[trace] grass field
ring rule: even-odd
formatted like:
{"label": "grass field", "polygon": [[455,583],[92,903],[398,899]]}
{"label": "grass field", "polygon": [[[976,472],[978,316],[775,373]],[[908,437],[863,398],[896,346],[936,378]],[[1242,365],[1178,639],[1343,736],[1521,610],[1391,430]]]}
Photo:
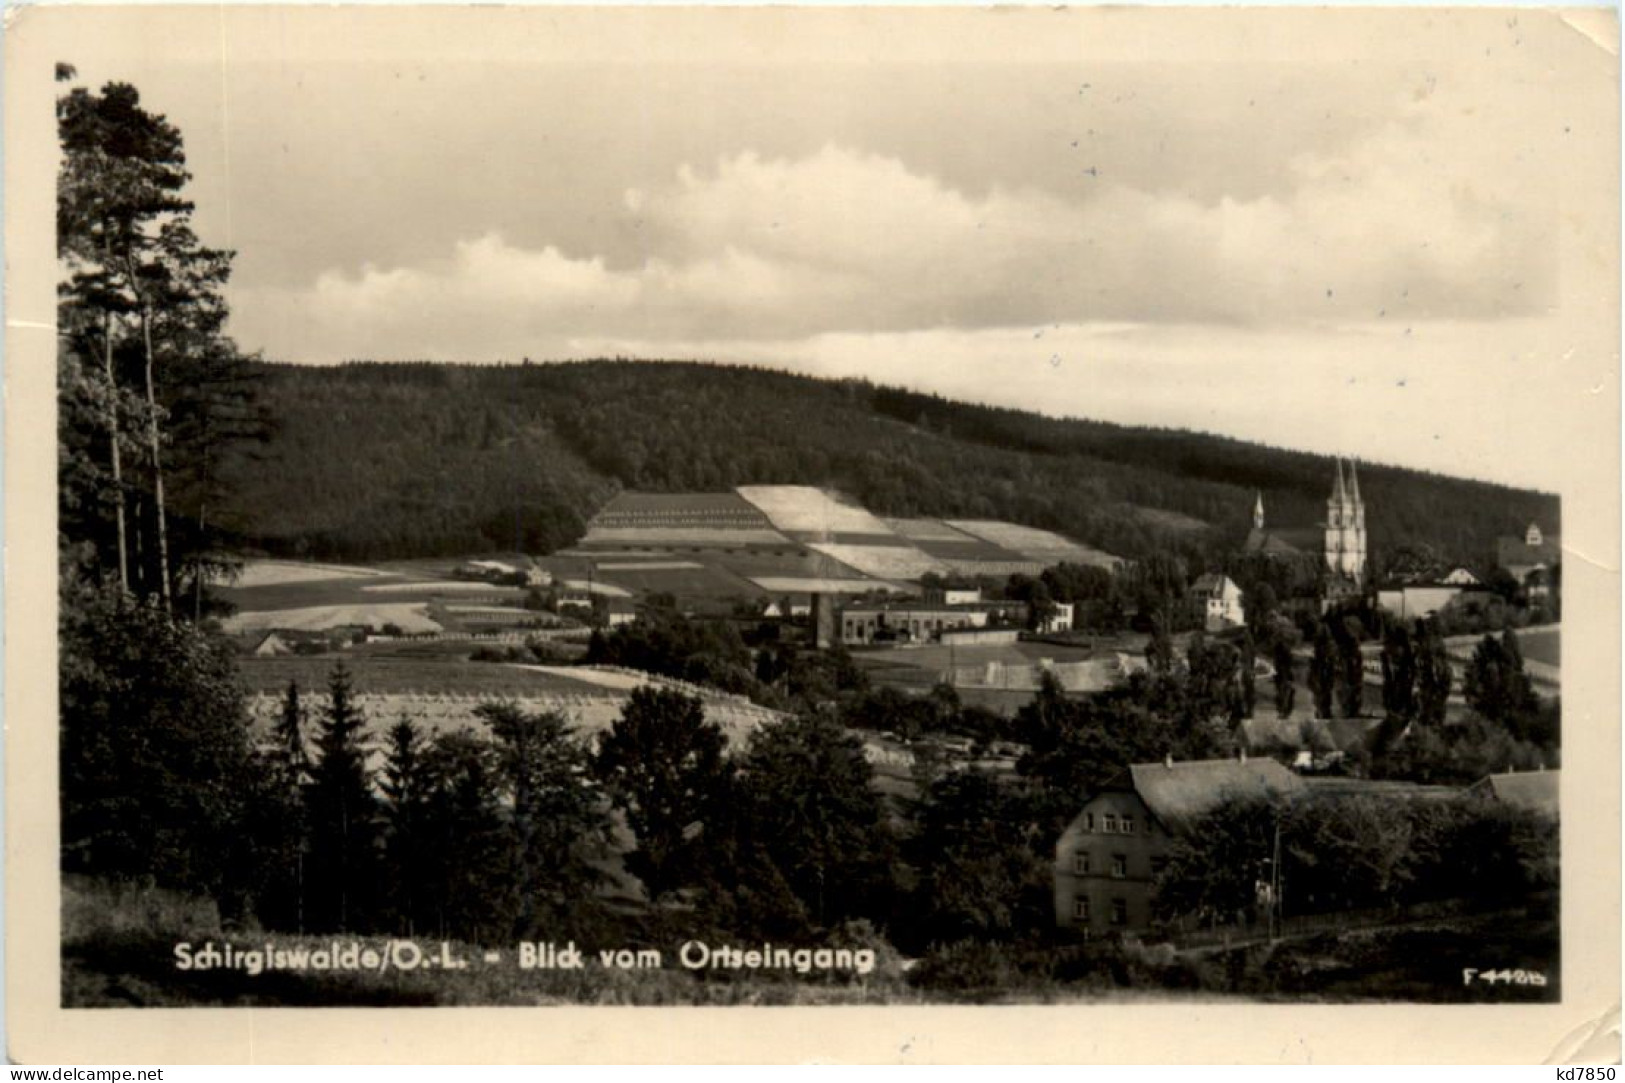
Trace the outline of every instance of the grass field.
{"label": "grass field", "polygon": [[747,598],[756,597],[761,593],[752,583],[723,569],[692,562],[683,562],[683,566],[634,568],[600,564],[597,572],[606,580],[637,594],[670,593],[680,599],[737,596]]}
{"label": "grass field", "polygon": [[427,615],[425,603],[356,603],[267,610],[242,610],[222,620],[222,629],[229,634],[241,634],[273,629],[320,631],[348,627],[368,627],[380,629],[392,624],[408,634],[442,631],[444,626]]}
{"label": "grass field", "polygon": [[867,575],[885,579],[917,579],[930,572],[944,573],[946,565],[911,545],[864,545],[833,543],[810,543],[810,547]]}
{"label": "grass field", "polygon": [[743,498],[766,514],[776,528],[782,532],[831,536],[843,534],[883,535],[891,533],[885,523],[861,506],[841,501],[825,490],[806,486],[784,485],[741,486],[738,491]]}
{"label": "grass field", "polygon": [[1516,633],[1520,649],[1526,659],[1552,666],[1560,666],[1560,628],[1556,625],[1551,626],[1523,629]]}
{"label": "grass field", "polygon": [[1114,566],[1119,560],[1109,554],[1080,544],[1053,532],[1001,521],[989,520],[948,520],[949,525],[961,531],[1027,557],[1047,563],[1062,561],[1105,567]]}
{"label": "grass field", "polygon": [[358,566],[275,561],[248,561],[236,579],[225,585],[240,589],[291,584],[363,578],[384,574],[376,570]]}
{"label": "grass field", "polygon": [[346,652],[342,655],[255,657],[240,659],[239,666],[245,686],[250,692],[281,694],[294,681],[305,691],[323,691],[336,662],[344,660],[357,693],[403,693],[488,694],[494,698],[552,693],[590,693],[601,690],[592,683],[549,672],[522,667],[465,660],[471,645],[463,642],[461,654],[429,658],[374,657]]}

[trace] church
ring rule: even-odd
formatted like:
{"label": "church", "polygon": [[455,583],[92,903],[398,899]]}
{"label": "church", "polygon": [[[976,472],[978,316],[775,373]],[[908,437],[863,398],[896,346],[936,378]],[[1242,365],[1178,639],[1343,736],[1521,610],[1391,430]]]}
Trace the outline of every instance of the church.
{"label": "church", "polygon": [[1346,479],[1343,462],[1340,457],[1336,462],[1336,473],[1324,523],[1316,527],[1276,529],[1267,527],[1261,492],[1257,494],[1253,515],[1253,526],[1244,544],[1244,552],[1285,559],[1307,558],[1319,550],[1325,602],[1332,603],[1359,595],[1366,584],[1367,546],[1365,506],[1361,496],[1355,463],[1350,459]]}

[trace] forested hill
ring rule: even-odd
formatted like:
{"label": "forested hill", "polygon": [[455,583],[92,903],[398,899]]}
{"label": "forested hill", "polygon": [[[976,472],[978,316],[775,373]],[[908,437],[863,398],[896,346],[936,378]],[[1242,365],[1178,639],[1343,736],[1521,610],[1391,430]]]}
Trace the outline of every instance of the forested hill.
{"label": "forested hill", "polygon": [[[1272,526],[1310,526],[1321,520],[1334,466],[1324,457],[1184,431],[1129,427],[981,407],[856,381],[828,381],[764,370],[685,363],[594,361],[581,363],[492,367],[437,364],[354,364],[333,368],[265,365],[260,395],[277,425],[274,437],[231,462],[229,524],[243,543],[279,554],[351,560],[455,554],[514,547],[544,552],[575,542],[589,517],[619,489],[715,491],[749,483],[796,483],[836,487],[878,514],[1004,519],[1057,531],[1128,558],[1165,548],[1203,561],[1238,544],[1249,526],[1254,489],[1262,490]],[[1531,519],[1558,528],[1556,496],[1370,464],[1359,470],[1374,557],[1401,544],[1431,546],[1441,558],[1482,566],[1497,535],[1518,530]]]}

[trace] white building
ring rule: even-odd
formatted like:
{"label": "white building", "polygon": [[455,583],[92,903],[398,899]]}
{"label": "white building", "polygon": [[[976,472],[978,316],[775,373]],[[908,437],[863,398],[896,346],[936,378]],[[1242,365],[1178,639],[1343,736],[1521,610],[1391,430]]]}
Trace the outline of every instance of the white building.
{"label": "white building", "polygon": [[1074,617],[1075,609],[1073,603],[1057,603],[1052,603],[1052,611],[1050,615],[1039,622],[1037,630],[1041,633],[1047,634],[1070,631],[1074,628]]}
{"label": "white building", "polygon": [[1189,591],[1188,600],[1201,618],[1205,629],[1209,631],[1216,631],[1242,624],[1244,620],[1241,589],[1227,576],[1216,573],[1206,573],[1198,578]]}

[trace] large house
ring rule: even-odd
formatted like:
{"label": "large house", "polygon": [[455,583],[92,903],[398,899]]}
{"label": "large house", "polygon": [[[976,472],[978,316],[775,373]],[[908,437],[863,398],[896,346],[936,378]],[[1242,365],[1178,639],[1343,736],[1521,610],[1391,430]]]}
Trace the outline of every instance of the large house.
{"label": "large house", "polygon": [[[1457,787],[1335,776],[1300,776],[1274,759],[1242,757],[1237,759],[1139,764],[1130,767],[1092,797],[1058,840],[1053,874],[1056,924],[1089,935],[1113,932],[1139,934],[1158,927],[1152,911],[1155,882],[1177,840],[1228,799],[1259,799],[1280,802],[1380,799],[1385,802],[1450,801],[1462,795]],[[1530,804],[1549,799],[1555,807],[1557,772],[1492,777],[1473,788],[1502,800]]]}
{"label": "large house", "polygon": [[1286,798],[1304,792],[1304,781],[1273,759],[1244,759],[1134,764],[1090,798],[1057,841],[1054,871],[1055,923],[1090,934],[1142,931],[1153,927],[1152,900],[1154,884],[1176,839],[1229,797]]}
{"label": "large house", "polygon": [[1219,631],[1242,624],[1244,620],[1241,588],[1227,576],[1216,573],[1206,573],[1199,577],[1188,591],[1187,601],[1206,631]]}

